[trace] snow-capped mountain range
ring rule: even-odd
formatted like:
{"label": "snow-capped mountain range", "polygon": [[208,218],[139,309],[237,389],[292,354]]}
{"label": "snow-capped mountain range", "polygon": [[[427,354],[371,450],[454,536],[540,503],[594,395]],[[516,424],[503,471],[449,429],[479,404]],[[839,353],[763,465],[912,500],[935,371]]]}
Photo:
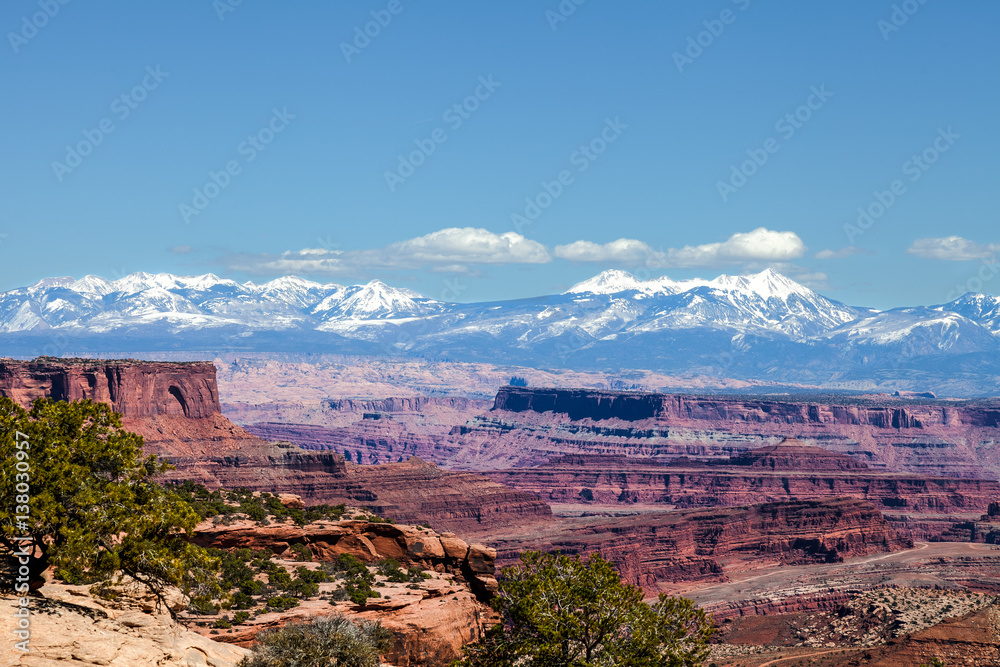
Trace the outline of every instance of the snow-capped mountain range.
{"label": "snow-capped mountain range", "polygon": [[928,307],[876,311],[835,302],[770,269],[753,275],[675,281],[665,277],[643,281],[624,271],[606,271],[557,295],[487,303],[449,303],[374,281],[364,285],[323,284],[289,276],[261,284],[237,282],[210,274],[190,277],[138,272],[113,281],[95,276],[50,279],[0,294],[0,355],[70,354],[176,350],[418,355],[424,357],[532,364],[553,367],[657,370],[677,375],[715,375],[761,381],[870,385],[920,374],[941,381],[970,376],[969,393],[996,394],[1000,364],[1000,298],[971,293],[949,303]]}

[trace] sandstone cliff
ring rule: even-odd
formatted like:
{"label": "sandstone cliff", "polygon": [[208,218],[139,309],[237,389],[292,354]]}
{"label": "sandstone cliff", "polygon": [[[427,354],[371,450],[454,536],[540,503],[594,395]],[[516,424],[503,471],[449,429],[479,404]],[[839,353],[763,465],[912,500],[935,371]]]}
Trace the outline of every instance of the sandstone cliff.
{"label": "sandstone cliff", "polygon": [[[484,469],[508,460],[506,467],[537,465],[553,454],[584,453],[622,453],[630,456],[724,458],[745,450],[774,443],[790,435],[832,451],[848,454],[876,469],[965,477],[1000,479],[1000,449],[993,445],[1000,440],[1000,406],[994,401],[917,401],[888,397],[824,397],[820,400],[801,400],[791,397],[768,399],[737,396],[705,396],[561,389],[503,388],[497,394],[492,412],[455,429],[460,455],[451,456],[455,464]],[[487,457],[475,446],[488,440],[494,443]]]}
{"label": "sandstone cliff", "polygon": [[25,407],[38,396],[68,401],[88,399],[109,404],[125,418],[140,418],[167,415],[202,418],[221,412],[214,364],[204,362],[173,362],[167,363],[127,360],[64,359],[49,357],[41,357],[29,362],[0,359],[0,396],[8,396]]}
{"label": "sandstone cliff", "polygon": [[713,397],[631,392],[612,392],[581,389],[547,389],[504,387],[499,390],[494,402],[494,410],[565,413],[573,419],[617,419],[628,421],[656,418],[667,421],[679,419],[795,424],[837,424],[873,426],[880,428],[919,429],[937,425],[954,426],[959,425],[994,428],[1000,427],[1000,406],[950,406],[934,402],[887,405],[871,405],[861,401],[851,404],[838,404],[731,397]]}
{"label": "sandstone cliff", "polygon": [[870,469],[862,462],[845,455],[829,452],[791,439],[782,443],[741,453],[725,462],[680,459],[664,464],[651,459],[632,459],[620,456],[568,455],[556,457],[542,466],[487,473],[492,479],[518,489],[534,493],[551,503],[609,505],[658,504],[682,507],[732,505],[839,496],[851,496],[868,500],[881,510],[939,514],[981,512],[1000,496],[1000,481],[891,473]]}
{"label": "sandstone cliff", "polygon": [[890,527],[882,515],[868,502],[852,498],[830,499],[775,503],[708,510],[690,510],[675,512],[648,512],[620,518],[594,517],[562,520],[550,530],[526,536],[508,536],[497,540],[500,563],[506,564],[514,561],[518,552],[525,549],[558,550],[568,554],[600,553],[617,564],[625,581],[655,590],[656,582],[725,580],[726,572],[771,564],[788,564],[837,562],[845,558],[894,551],[912,546],[912,542]]}
{"label": "sandstone cliff", "polygon": [[[0,360],[0,392],[26,406],[37,397],[46,396],[61,400],[90,399],[107,403],[123,415],[123,426],[143,436],[145,452],[167,459],[177,468],[164,476],[167,481],[193,480],[212,488],[248,488],[255,491],[298,494],[311,503],[345,503],[364,506],[396,520],[432,524],[443,529],[485,531],[494,525],[516,525],[550,518],[550,508],[532,494],[514,490],[479,475],[445,472],[419,461],[388,466],[348,466],[340,450],[313,452],[287,442],[274,442],[259,437],[232,423],[220,413],[215,367],[212,363],[38,358],[31,362]],[[404,410],[434,404],[424,399],[389,399],[382,407]],[[447,406],[467,407],[468,399],[433,399]],[[400,448],[400,458],[410,456]]]}

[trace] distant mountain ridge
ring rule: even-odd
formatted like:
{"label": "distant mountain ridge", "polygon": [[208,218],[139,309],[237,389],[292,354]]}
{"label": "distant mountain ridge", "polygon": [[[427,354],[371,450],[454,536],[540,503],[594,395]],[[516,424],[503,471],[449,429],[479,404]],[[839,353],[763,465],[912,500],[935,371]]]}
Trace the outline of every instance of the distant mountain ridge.
{"label": "distant mountain ridge", "polygon": [[115,353],[124,350],[223,350],[412,355],[437,359],[498,361],[551,367],[660,370],[676,375],[712,375],[768,382],[867,387],[894,382],[898,388],[941,389],[943,382],[963,394],[996,394],[1000,370],[1000,298],[970,293],[943,305],[882,311],[850,306],[828,298],[770,269],[757,274],[677,281],[665,277],[643,281],[624,271],[606,271],[557,295],[484,303],[448,303],[374,280],[364,285],[323,284],[288,275],[262,284],[238,282],[211,274],[196,276],[136,273],[111,281],[100,277],[52,278],[0,294],[0,354],[31,356],[55,345],[55,352]]}

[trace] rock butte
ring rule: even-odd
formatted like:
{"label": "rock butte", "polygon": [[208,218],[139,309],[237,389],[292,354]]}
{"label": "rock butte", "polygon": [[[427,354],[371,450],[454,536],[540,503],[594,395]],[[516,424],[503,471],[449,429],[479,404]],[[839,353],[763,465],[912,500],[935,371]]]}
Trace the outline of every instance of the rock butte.
{"label": "rock butte", "polygon": [[417,523],[429,522],[439,528],[460,531],[494,525],[521,525],[550,519],[551,509],[532,494],[517,491],[476,474],[447,472],[418,460],[383,466],[359,466],[348,464],[340,453],[309,451],[287,442],[269,442],[228,421],[220,412],[215,366],[211,363],[39,358],[30,362],[0,360],[0,395],[10,397],[25,407],[38,397],[74,400],[87,398],[108,403],[123,415],[123,426],[145,437],[145,451],[167,459],[178,468],[167,475],[168,481],[189,479],[210,486],[296,494],[311,503],[345,503],[367,507],[392,519]]}

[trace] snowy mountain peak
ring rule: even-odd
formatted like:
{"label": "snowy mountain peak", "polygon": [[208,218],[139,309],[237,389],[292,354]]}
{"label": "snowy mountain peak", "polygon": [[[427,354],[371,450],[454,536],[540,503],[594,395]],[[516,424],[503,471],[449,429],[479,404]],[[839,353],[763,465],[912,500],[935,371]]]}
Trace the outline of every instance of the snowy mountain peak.
{"label": "snowy mountain peak", "polygon": [[588,280],[578,283],[565,292],[566,294],[581,293],[606,294],[615,294],[626,291],[635,290],[640,290],[644,287],[645,283],[639,280],[631,273],[618,269],[613,270],[607,270]]}
{"label": "snowy mountain peak", "polygon": [[[332,283],[323,284],[301,278],[300,276],[290,275],[277,278],[260,285],[260,289],[265,291],[280,290],[305,290],[328,289],[337,289],[343,286]],[[252,286],[252,283],[247,284]]]}
{"label": "snowy mountain peak", "polygon": [[804,296],[814,296],[815,292],[801,285],[770,268],[758,273],[741,276],[723,275],[711,280],[694,279],[678,281],[665,277],[642,281],[630,273],[620,270],[608,270],[592,278],[574,285],[565,294],[585,293],[610,295],[628,291],[638,291],[647,294],[675,294],[704,286],[756,295],[765,299],[776,298],[784,300],[793,294]]}
{"label": "snowy mountain peak", "polygon": [[795,295],[810,297],[816,295],[816,293],[772,269],[768,268],[756,274],[751,274],[743,276],[735,276],[723,275],[708,283],[712,286],[724,289],[732,289],[742,292],[751,293],[766,299],[776,298],[782,300],[787,300],[790,296]]}
{"label": "snowy mountain peak", "polygon": [[30,293],[38,292],[58,287],[69,287],[76,282],[74,278],[70,277],[55,277],[53,278],[45,278],[27,287],[27,291]]}
{"label": "snowy mountain peak", "polygon": [[112,291],[111,282],[99,276],[93,275],[87,275],[68,286],[70,290],[82,294],[104,296]]}

